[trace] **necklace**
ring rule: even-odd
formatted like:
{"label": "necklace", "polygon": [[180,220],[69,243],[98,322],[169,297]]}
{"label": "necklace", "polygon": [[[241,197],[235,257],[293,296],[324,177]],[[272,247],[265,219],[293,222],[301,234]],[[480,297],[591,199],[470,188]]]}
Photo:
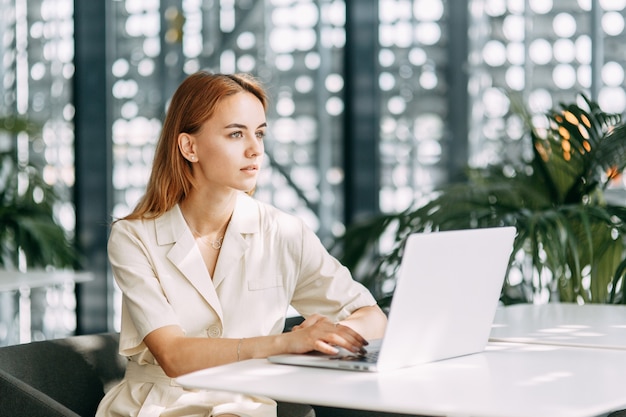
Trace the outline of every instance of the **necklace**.
{"label": "necklace", "polygon": [[[215,250],[220,250],[222,246],[225,234],[223,234],[216,239],[212,240],[208,239],[207,236],[202,234],[189,223],[185,217],[187,225],[191,231],[194,238],[199,239],[204,245],[212,248]],[[227,227],[228,221],[219,229],[223,231]]]}
{"label": "necklace", "polygon": [[224,235],[221,236],[214,240],[210,240],[205,236],[200,234],[197,230],[187,223],[191,231],[193,236],[198,238],[203,243],[207,246],[209,246],[216,250],[220,250],[222,246]]}
{"label": "necklace", "polygon": [[217,250],[221,249],[224,236],[220,236],[220,237],[213,241],[210,240],[205,237],[207,236],[199,236],[200,240],[207,245],[212,247],[213,249]]}

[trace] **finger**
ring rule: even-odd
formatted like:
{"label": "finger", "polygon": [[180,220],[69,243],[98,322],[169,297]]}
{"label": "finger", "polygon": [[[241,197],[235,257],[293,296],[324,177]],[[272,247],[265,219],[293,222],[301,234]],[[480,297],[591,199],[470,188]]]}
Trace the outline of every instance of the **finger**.
{"label": "finger", "polygon": [[353,344],[361,346],[368,346],[368,341],[362,336],[357,332],[350,327],[337,322],[335,326],[337,333]]}
{"label": "finger", "polygon": [[[334,348],[341,348],[356,354],[360,354],[364,353],[364,345],[361,340],[354,337],[344,329],[345,330],[340,330],[337,326],[333,326],[329,332],[327,331],[320,335],[316,342],[322,342]],[[325,349],[321,352],[336,354],[337,351],[330,352]],[[316,345],[316,351],[318,348]]]}
{"label": "finger", "polygon": [[313,314],[305,319],[303,322],[298,325],[293,327],[293,329],[300,330],[298,329],[303,329],[314,325],[319,322],[322,322],[328,320],[327,318],[318,314]]}
{"label": "finger", "polygon": [[319,352],[330,355],[335,355],[339,353],[339,349],[331,344],[325,342],[321,340],[317,340],[314,346],[314,349]]}
{"label": "finger", "polygon": [[324,349],[323,351],[321,347],[316,347],[316,351],[319,348],[322,352],[335,355],[341,353],[342,350],[344,354],[349,353],[357,355],[362,355],[366,353],[365,349],[362,345],[357,343],[355,344],[336,334],[331,334],[327,340],[320,340],[319,342],[324,343],[319,345],[323,347],[327,345],[330,347],[328,350]]}

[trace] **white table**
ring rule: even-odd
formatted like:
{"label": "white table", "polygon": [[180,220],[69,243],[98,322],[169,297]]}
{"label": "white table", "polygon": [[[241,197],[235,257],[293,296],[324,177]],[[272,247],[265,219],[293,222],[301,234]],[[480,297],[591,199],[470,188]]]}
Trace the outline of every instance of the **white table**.
{"label": "white table", "polygon": [[526,417],[548,416],[553,417],[587,417],[601,415],[613,410],[626,408],[626,395],[623,388],[626,371],[626,350],[595,349],[531,344],[490,343],[486,352],[394,371],[375,373],[318,369],[274,364],[262,359],[245,361],[199,371],[177,378],[181,385],[193,388],[234,391],[266,396],[282,401],[337,407],[435,416]]}
{"label": "white table", "polygon": [[626,305],[590,304],[580,305],[569,303],[550,303],[543,305],[521,304],[498,308],[496,313],[490,337],[490,341],[501,341],[587,347],[626,349]]}
{"label": "white table", "polygon": [[0,292],[7,292],[16,291],[19,293],[18,310],[19,333],[17,342],[22,343],[26,343],[31,341],[31,316],[30,312],[31,304],[31,290],[34,288],[51,287],[55,287],[67,285],[72,285],[93,280],[93,273],[84,271],[60,270],[49,271],[37,270],[25,272],[5,270],[0,270]]}
{"label": "white table", "polygon": [[70,282],[75,283],[87,282],[93,279],[93,275],[91,272],[62,270],[50,271],[46,271],[40,270],[24,272],[16,271],[0,270],[0,291],[6,291],[19,290],[23,288],[33,288],[60,285]]}

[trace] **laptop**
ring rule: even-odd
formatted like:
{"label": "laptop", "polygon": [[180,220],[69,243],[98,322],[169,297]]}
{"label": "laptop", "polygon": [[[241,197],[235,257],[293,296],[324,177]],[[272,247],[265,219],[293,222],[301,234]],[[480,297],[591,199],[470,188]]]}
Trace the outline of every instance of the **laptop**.
{"label": "laptop", "polygon": [[370,341],[367,355],[356,355],[344,350],[336,355],[327,355],[316,352],[304,354],[284,354],[267,357],[273,363],[375,372],[402,368],[480,352],[486,347],[506,274],[516,232],[515,227],[486,228],[411,234],[406,241],[383,339]]}

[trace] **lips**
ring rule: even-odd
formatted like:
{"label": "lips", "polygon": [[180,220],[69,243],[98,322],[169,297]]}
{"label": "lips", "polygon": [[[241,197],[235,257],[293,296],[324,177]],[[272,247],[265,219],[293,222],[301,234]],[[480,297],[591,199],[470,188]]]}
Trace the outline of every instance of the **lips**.
{"label": "lips", "polygon": [[250,165],[245,167],[240,170],[244,171],[257,171],[258,169],[258,165],[254,164],[256,165]]}

